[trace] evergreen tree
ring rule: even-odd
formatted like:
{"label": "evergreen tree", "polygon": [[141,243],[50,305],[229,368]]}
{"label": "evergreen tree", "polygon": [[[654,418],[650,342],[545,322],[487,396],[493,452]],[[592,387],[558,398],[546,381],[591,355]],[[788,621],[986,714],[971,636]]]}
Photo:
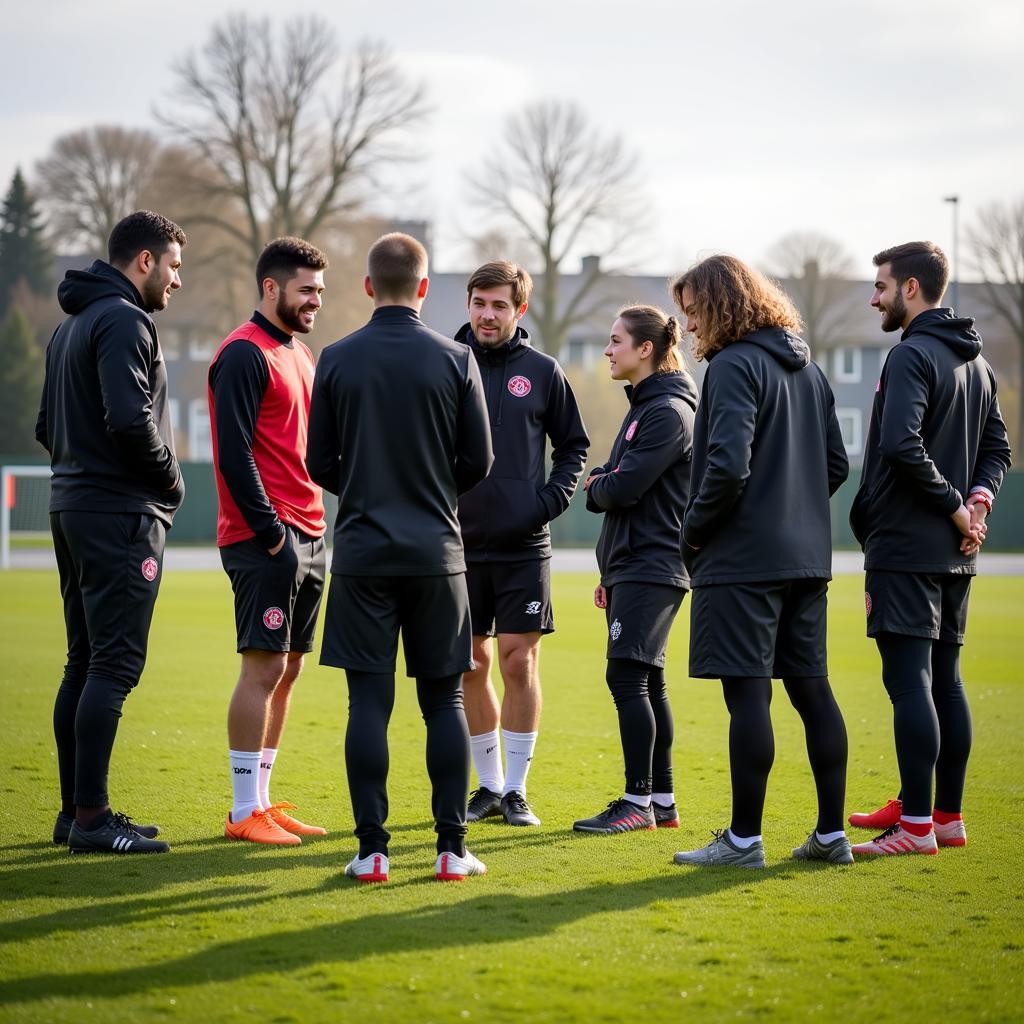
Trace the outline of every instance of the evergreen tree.
{"label": "evergreen tree", "polygon": [[0,451],[14,455],[39,454],[35,431],[44,372],[44,357],[37,344],[31,325],[19,306],[12,305],[0,329]]}
{"label": "evergreen tree", "polygon": [[11,302],[11,294],[18,281],[24,279],[31,291],[37,294],[46,294],[52,288],[52,254],[45,240],[40,214],[19,169],[15,173],[0,212],[0,316],[5,314]]}

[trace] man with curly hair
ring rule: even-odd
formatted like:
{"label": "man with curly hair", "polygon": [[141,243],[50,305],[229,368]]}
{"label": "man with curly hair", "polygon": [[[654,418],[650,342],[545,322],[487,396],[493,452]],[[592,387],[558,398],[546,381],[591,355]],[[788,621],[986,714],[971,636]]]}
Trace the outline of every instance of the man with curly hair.
{"label": "man with curly hair", "polygon": [[826,592],[831,573],[830,497],[848,476],[848,462],[829,384],[799,336],[800,318],[789,298],[773,283],[733,256],[712,256],[676,279],[672,294],[686,316],[697,357],[709,360],[695,422],[691,488],[683,525],[683,552],[692,580],[690,676],[721,679],[730,717],[731,823],[704,848],[675,855],[676,863],[761,868],[765,863],[761,824],[767,781],[775,754],[770,712],[773,678],[782,678],[789,698],[804,722],[808,754],[817,789],[817,825],[793,857],[849,864],[853,858],[843,827],[847,745],[845,725],[829,685],[826,663]]}

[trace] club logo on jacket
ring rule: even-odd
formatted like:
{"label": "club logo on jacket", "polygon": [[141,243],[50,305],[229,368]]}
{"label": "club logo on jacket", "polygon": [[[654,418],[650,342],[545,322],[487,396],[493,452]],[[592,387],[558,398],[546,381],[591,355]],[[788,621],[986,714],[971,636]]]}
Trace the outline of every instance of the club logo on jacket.
{"label": "club logo on jacket", "polygon": [[157,561],[154,557],[148,557],[142,562],[140,567],[142,575],[146,580],[151,582],[155,580],[159,571],[159,565]]}
{"label": "club logo on jacket", "polygon": [[622,633],[622,623],[616,618],[611,624],[609,632],[612,641],[617,641],[620,637]]}
{"label": "club logo on jacket", "polygon": [[532,389],[532,385],[529,379],[520,375],[515,375],[508,382],[508,391],[514,396],[520,398],[526,397]]}
{"label": "club logo on jacket", "polygon": [[635,434],[638,426],[638,420],[633,420],[630,424],[625,434],[625,441],[631,441]]}
{"label": "club logo on jacket", "polygon": [[282,611],[279,607],[273,606],[266,609],[263,615],[263,622],[266,628],[270,630],[276,630],[282,627],[284,623],[284,616]]}

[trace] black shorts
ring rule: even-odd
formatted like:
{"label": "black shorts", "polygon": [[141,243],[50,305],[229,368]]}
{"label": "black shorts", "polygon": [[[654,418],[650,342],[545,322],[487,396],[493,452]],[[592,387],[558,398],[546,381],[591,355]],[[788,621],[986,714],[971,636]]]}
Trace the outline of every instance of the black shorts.
{"label": "black shorts", "polygon": [[664,667],[670,630],[686,593],[683,589],[665,585],[637,582],[622,582],[606,588],[607,599],[606,618],[608,629],[607,658],[632,660],[656,667]]}
{"label": "black shorts", "polygon": [[964,574],[930,574],[872,570],[865,575],[865,605],[867,616],[867,636],[874,637],[881,633],[890,633],[927,638],[961,646],[964,642],[972,577]]}
{"label": "black shorts", "polygon": [[222,547],[220,553],[223,566],[230,579],[233,589],[238,652],[253,649],[266,651],[307,653],[312,650],[316,624],[325,580],[325,548],[323,538],[312,538],[293,526],[285,524],[286,536],[282,549],[273,556],[254,538]]}
{"label": "black shorts", "polygon": [[465,573],[451,575],[371,577],[332,575],[328,596],[320,664],[370,673],[386,674],[395,672],[398,638],[401,631],[407,676],[433,680],[472,669],[472,638]]}
{"label": "black shorts", "polygon": [[822,578],[712,585],[695,588],[691,600],[690,660],[689,675],[694,678],[753,677],[814,677],[827,675],[827,581]]}
{"label": "black shorts", "polygon": [[473,563],[467,566],[466,578],[473,635],[479,636],[493,636],[497,633],[521,634],[535,632],[546,634],[554,631],[550,578],[550,558],[510,562]]}

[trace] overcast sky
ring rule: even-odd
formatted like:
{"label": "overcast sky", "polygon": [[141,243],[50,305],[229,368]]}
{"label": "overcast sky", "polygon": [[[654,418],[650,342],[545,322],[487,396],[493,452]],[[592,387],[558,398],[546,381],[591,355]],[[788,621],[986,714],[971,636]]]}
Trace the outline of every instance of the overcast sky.
{"label": "overcast sky", "polygon": [[[1013,0],[828,3],[817,0],[693,3],[688,0],[523,0],[503,5],[431,0],[291,6],[278,0],[246,0],[251,15],[321,9],[346,44],[365,36],[386,39],[410,75],[426,83],[435,111],[418,136],[424,153],[407,190],[381,200],[386,213],[429,217],[435,225],[436,269],[464,269],[468,258],[459,233],[477,223],[462,203],[462,172],[496,145],[505,116],[540,98],[575,99],[603,131],[620,133],[635,154],[650,218],[643,269],[669,275],[710,251],[726,250],[756,261],[779,235],[802,228],[824,231],[842,241],[868,276],[874,250],[919,236],[952,245],[951,209],[942,196],[959,193],[963,222],[983,203],[1024,196],[1024,6]],[[213,21],[241,5],[195,0],[163,5],[113,0],[46,0],[35,4],[1,0],[3,60],[0,64],[0,174],[4,189],[17,164],[29,175],[56,135],[100,122],[153,127],[153,115],[171,90],[171,60],[204,42]]]}

